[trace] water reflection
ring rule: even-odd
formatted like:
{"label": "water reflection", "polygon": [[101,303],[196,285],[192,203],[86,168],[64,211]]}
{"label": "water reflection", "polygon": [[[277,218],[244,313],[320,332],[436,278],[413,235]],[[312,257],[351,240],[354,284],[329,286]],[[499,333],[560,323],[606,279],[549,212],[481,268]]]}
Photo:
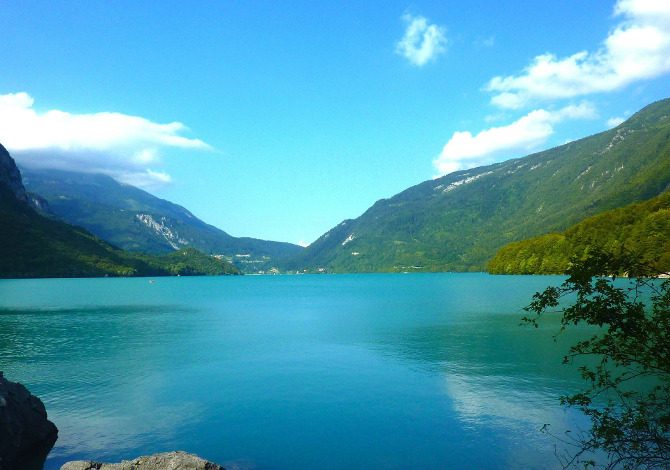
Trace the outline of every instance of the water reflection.
{"label": "water reflection", "polygon": [[179,429],[196,423],[202,419],[202,407],[198,403],[186,402],[170,406],[156,403],[146,390],[137,390],[135,394],[123,398],[129,401],[128,405],[110,410],[90,409],[70,410],[66,413],[60,411],[49,416],[53,421],[58,423],[59,431],[58,444],[51,453],[50,459],[58,462],[72,459],[78,456],[103,460],[116,458],[119,454],[132,456],[130,451],[139,447],[152,446],[169,450],[180,447],[176,438],[179,434]]}
{"label": "water reflection", "polygon": [[580,413],[559,407],[559,397],[584,385],[575,366],[562,365],[562,358],[568,347],[584,334],[579,331],[556,335],[559,329],[558,318],[548,319],[540,329],[520,326],[521,311],[513,310],[507,313],[485,312],[470,316],[469,320],[454,320],[454,315],[445,316],[439,325],[409,329],[399,328],[380,335],[372,346],[383,354],[392,356],[438,375],[442,378],[443,391],[449,398],[453,412],[464,427],[475,431],[480,436],[488,432],[495,435],[501,456],[506,459],[505,468],[561,468],[560,462],[553,455],[552,448],[559,443],[553,438],[540,432],[543,425],[550,424],[553,432],[559,434],[569,429],[584,429],[589,423]]}

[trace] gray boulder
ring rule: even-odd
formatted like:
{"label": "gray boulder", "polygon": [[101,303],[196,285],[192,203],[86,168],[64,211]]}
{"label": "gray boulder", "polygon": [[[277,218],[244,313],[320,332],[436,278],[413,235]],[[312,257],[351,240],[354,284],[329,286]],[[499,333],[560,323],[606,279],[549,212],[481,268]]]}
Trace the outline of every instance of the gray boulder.
{"label": "gray boulder", "polygon": [[21,384],[8,381],[0,371],[0,470],[37,470],[42,468],[45,458],[57,439],[58,430],[52,422],[47,420],[47,414],[44,406],[40,399],[34,396]]}
{"label": "gray boulder", "polygon": [[195,455],[179,451],[140,457],[119,463],[105,463],[90,461],[74,461],[65,463],[60,470],[225,470],[224,468],[214,463],[205,460]]}

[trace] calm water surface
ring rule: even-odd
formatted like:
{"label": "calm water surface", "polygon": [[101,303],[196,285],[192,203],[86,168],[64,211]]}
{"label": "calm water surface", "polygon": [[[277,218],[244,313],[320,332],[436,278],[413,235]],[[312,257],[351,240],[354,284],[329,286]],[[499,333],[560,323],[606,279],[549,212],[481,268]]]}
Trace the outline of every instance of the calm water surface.
{"label": "calm water surface", "polygon": [[25,383],[33,393],[41,397],[61,433],[45,467],[53,470],[69,459],[93,459],[110,461],[174,449],[189,451],[232,468],[267,469],[358,468],[557,468],[553,442],[538,431],[545,422],[557,430],[573,425],[577,417],[562,410],[556,397],[579,385],[576,372],[560,362],[570,338],[554,343],[555,324],[539,330],[518,326],[522,311],[534,292],[561,281],[558,277],[489,276],[482,273],[389,275],[260,276],[138,279],[0,280],[0,367],[9,379]]}

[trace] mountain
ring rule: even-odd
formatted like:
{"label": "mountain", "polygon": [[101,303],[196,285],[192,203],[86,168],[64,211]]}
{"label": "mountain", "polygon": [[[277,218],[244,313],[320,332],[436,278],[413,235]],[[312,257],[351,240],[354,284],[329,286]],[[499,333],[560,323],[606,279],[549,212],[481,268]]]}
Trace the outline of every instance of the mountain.
{"label": "mountain", "polygon": [[670,272],[670,190],[647,201],[608,211],[586,219],[561,233],[552,233],[508,244],[499,250],[488,265],[489,272],[496,274],[558,274],[566,272],[572,256],[583,258],[591,249],[598,248],[609,253],[617,254],[626,252],[631,254],[642,263],[651,267],[657,272]]}
{"label": "mountain", "polygon": [[154,276],[182,274],[233,274],[239,271],[231,264],[191,250],[181,250],[178,255],[154,256],[132,254],[118,249],[100,240],[85,230],[40,215],[30,204],[30,199],[24,188],[19,170],[5,148],[0,144],[0,221],[2,225],[0,232],[0,278],[53,277],[135,276],[139,275]]}
{"label": "mountain", "polygon": [[22,181],[21,175],[14,161],[11,157],[6,149],[0,143],[0,189],[4,190],[6,196],[24,203],[28,201],[28,197]]}
{"label": "mountain", "polygon": [[312,271],[354,272],[395,271],[483,271],[489,259],[506,243],[554,231],[561,231],[591,215],[654,197],[667,189],[670,182],[670,98],[648,106],[614,129],[529,156],[487,166],[453,173],[412,187],[388,199],[380,200],[357,219],[346,220],[322,236],[291,262],[290,268]]}
{"label": "mountain", "polygon": [[292,244],[241,237],[234,237],[219,229],[200,220],[185,208],[154,196],[138,188],[120,183],[106,175],[22,168],[24,183],[28,191],[39,195],[47,201],[49,211],[65,222],[82,227],[108,242],[125,250],[158,254],[172,252],[181,248],[192,247],[208,254],[225,256],[246,272],[255,272],[269,269],[280,264],[283,259],[300,253],[304,248]]}

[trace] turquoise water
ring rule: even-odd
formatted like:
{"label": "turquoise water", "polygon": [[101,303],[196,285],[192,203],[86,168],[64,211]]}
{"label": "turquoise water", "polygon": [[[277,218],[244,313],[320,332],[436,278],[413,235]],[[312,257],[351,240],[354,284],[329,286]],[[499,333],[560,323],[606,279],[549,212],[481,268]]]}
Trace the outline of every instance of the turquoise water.
{"label": "turquoise water", "polygon": [[132,279],[0,280],[0,368],[10,380],[20,381],[43,400],[60,433],[45,468],[58,468],[64,461],[76,459],[119,460],[145,454],[178,449],[192,452],[231,468],[266,469],[357,468],[557,468],[553,440],[538,431],[547,422],[555,431],[574,426],[575,417],[558,406],[558,396],[580,385],[575,371],[560,363],[570,337],[554,343],[555,325],[537,329],[519,326],[522,309],[534,292],[561,281],[558,277],[490,276],[483,274],[392,274],[384,275],[263,276]]}

